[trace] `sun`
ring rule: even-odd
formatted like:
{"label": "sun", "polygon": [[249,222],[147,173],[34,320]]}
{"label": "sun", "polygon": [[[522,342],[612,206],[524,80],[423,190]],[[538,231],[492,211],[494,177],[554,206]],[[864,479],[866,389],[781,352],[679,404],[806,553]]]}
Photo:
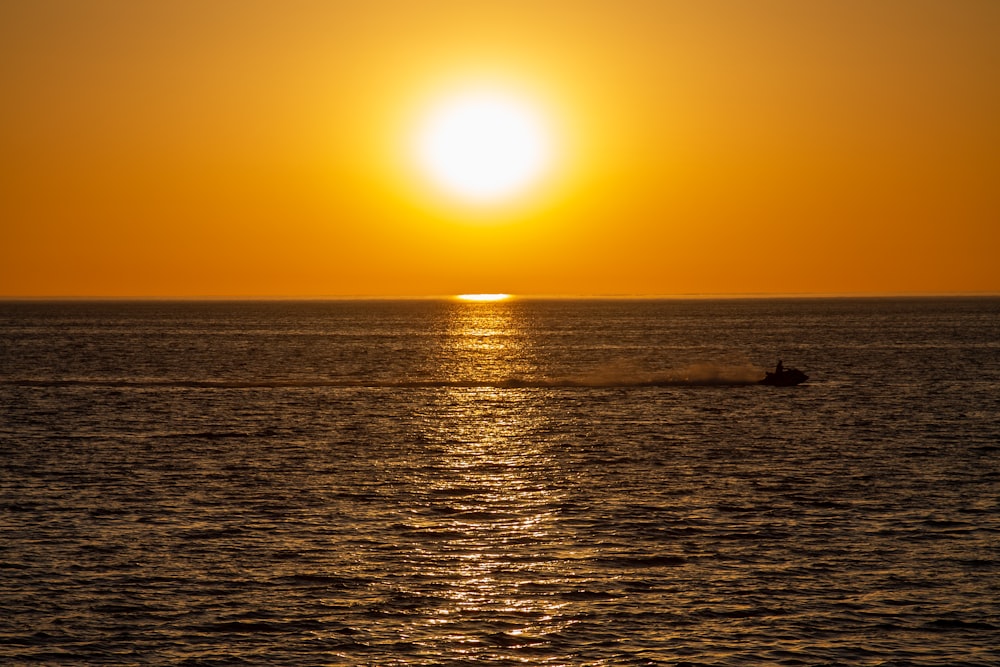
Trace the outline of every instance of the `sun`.
{"label": "sun", "polygon": [[539,109],[528,100],[512,92],[491,88],[467,89],[445,97],[431,106],[416,131],[415,154],[419,169],[434,185],[451,195],[472,203],[491,203],[506,200],[526,190],[544,176],[552,161],[552,136]]}

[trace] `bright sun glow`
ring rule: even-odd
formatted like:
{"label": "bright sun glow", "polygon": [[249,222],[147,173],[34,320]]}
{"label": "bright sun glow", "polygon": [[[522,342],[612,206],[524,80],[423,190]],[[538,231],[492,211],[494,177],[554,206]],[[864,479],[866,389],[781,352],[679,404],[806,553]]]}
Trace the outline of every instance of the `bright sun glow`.
{"label": "bright sun glow", "polygon": [[465,301],[484,302],[491,302],[504,300],[508,299],[512,295],[500,293],[479,293],[477,294],[466,294],[458,295],[458,299]]}
{"label": "bright sun glow", "polygon": [[437,185],[452,194],[466,200],[479,203],[495,202],[506,199],[524,190],[538,180],[548,168],[552,157],[551,137],[538,111],[527,102],[514,95],[491,89],[466,91],[437,102],[424,119],[417,133],[416,156],[422,171]]}

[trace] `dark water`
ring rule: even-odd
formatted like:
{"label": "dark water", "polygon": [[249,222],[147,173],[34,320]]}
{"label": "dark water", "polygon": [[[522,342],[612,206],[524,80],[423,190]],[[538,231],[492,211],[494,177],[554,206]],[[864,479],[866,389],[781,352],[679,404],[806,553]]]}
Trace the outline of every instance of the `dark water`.
{"label": "dark water", "polygon": [[[0,312],[0,663],[442,665],[483,663],[542,665],[744,665],[749,664],[1000,665],[1000,299],[717,301],[204,303],[6,303]],[[770,388],[751,384],[779,356],[812,375],[800,388]]]}

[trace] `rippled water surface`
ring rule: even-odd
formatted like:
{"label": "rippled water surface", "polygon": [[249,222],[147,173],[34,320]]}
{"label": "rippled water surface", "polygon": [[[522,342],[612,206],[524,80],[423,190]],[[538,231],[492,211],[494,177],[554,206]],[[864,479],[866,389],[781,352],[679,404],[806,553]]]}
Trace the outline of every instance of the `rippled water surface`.
{"label": "rippled water surface", "polygon": [[[859,300],[170,303],[5,303],[0,312],[0,662],[59,663],[422,665],[493,664],[567,665],[748,664],[996,665],[1000,654],[1000,299]],[[753,384],[779,356],[811,375],[799,388],[773,388]]]}

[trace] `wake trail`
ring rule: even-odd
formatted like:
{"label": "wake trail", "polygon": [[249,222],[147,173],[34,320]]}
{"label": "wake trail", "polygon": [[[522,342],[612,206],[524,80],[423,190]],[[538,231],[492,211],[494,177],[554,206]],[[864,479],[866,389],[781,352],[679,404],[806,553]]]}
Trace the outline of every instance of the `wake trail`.
{"label": "wake trail", "polygon": [[764,375],[763,371],[751,365],[729,366],[710,364],[696,364],[682,369],[648,373],[615,369],[601,369],[590,372],[556,377],[511,377],[499,379],[375,379],[353,378],[331,379],[323,378],[267,379],[99,379],[78,378],[0,379],[0,385],[43,388],[77,387],[135,389],[174,388],[236,390],[302,388],[363,389],[434,389],[438,388],[481,389],[626,388],[705,386],[744,386],[756,384]]}

